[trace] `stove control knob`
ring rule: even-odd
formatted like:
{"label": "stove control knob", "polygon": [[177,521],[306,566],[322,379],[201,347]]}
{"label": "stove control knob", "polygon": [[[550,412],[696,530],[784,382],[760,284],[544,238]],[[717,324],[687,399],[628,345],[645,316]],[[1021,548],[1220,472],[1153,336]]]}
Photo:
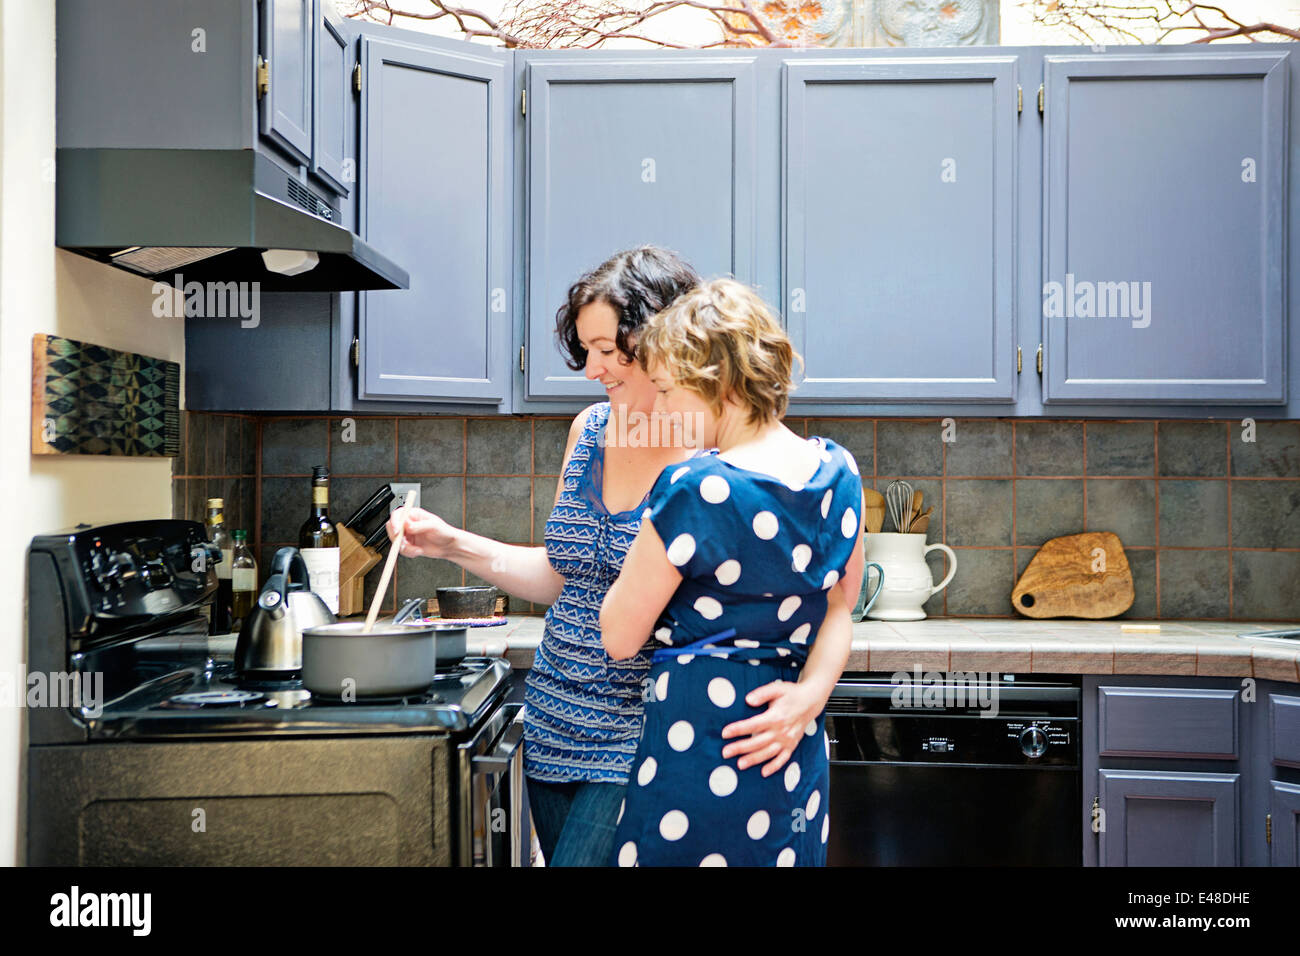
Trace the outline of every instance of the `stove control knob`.
{"label": "stove control knob", "polygon": [[145,588],[151,590],[166,587],[171,583],[171,576],[163,562],[159,560],[146,562],[139,572],[139,576]]}
{"label": "stove control knob", "polygon": [[105,591],[120,587],[137,573],[130,555],[123,553],[113,553],[97,550],[92,556],[92,568],[95,579],[101,589]]}
{"label": "stove control knob", "polygon": [[1020,733],[1020,743],[1022,751],[1025,755],[1034,758],[1041,756],[1047,748],[1048,741],[1045,732],[1037,726],[1032,726]]}

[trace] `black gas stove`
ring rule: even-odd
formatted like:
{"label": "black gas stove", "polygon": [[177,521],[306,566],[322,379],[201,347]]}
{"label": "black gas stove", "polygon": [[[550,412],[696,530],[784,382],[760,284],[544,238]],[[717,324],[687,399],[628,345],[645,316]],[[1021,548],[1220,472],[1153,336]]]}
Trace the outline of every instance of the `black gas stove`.
{"label": "black gas stove", "polygon": [[499,658],[470,657],[439,671],[430,686],[418,694],[392,698],[327,699],[309,693],[294,673],[274,681],[240,673],[233,664],[234,636],[208,637],[209,615],[217,584],[201,525],[191,521],[157,520],[73,529],[34,538],[29,551],[29,669],[49,692],[29,713],[28,861],[35,864],[387,864],[512,865],[526,860],[528,821],[522,776],[522,709],[505,701],[510,686],[510,665]]}
{"label": "black gas stove", "polygon": [[396,697],[365,697],[354,700],[322,697],[304,689],[300,678],[269,680],[240,675],[233,661],[233,639],[211,640],[201,635],[189,641],[172,636],[135,641],[127,648],[114,648],[85,655],[82,666],[91,673],[121,667],[140,678],[133,687],[103,705],[102,714],[79,714],[89,739],[181,739],[247,735],[380,734],[422,732],[464,733],[481,723],[508,690],[510,666],[502,659],[471,657],[438,672],[432,684],[422,693]]}

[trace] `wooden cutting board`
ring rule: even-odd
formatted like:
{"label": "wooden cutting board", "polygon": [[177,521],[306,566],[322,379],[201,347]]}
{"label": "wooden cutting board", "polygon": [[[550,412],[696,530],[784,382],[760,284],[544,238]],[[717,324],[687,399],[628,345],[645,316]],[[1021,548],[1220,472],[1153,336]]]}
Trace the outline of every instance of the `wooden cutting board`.
{"label": "wooden cutting board", "polygon": [[1120,539],[1111,532],[1089,532],[1051,539],[1042,546],[1028,565],[1013,589],[1012,602],[1017,611],[1031,618],[1072,617],[1094,619],[1114,617],[1130,608],[1135,598],[1131,571]]}

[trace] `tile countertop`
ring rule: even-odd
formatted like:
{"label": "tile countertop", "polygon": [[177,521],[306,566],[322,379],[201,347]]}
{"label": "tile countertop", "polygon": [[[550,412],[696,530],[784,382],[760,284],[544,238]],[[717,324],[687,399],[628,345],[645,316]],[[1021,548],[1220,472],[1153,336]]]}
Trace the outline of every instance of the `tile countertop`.
{"label": "tile countertop", "polygon": [[[932,618],[915,622],[866,621],[854,625],[852,649],[846,671],[891,671],[912,669],[1040,673],[1217,676],[1247,676],[1300,683],[1300,643],[1240,640],[1236,635],[1261,630],[1298,629],[1295,622],[1155,621],[1108,620],[1104,621],[952,618]],[[505,657],[517,668],[528,668],[543,633],[543,617],[512,616],[504,626],[471,629],[467,639],[470,652]],[[1160,624],[1159,633],[1123,633],[1124,624]]]}

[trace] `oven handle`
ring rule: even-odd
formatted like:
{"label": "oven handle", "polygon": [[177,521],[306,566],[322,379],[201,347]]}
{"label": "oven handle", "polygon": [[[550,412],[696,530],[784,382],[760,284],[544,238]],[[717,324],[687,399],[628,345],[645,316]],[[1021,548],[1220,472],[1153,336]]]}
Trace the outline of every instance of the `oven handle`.
{"label": "oven handle", "polygon": [[[528,812],[524,782],[522,739],[524,735],[524,705],[507,703],[506,708],[517,708],[509,723],[499,736],[490,754],[473,756],[471,762],[473,775],[500,775],[498,785],[504,784],[508,803],[504,808],[510,821],[509,830],[510,854],[507,866],[526,866],[524,842],[528,834]],[[499,865],[492,858],[489,847],[487,865]]]}
{"label": "oven handle", "polygon": [[501,734],[491,754],[475,756],[471,759],[475,772],[494,773],[504,773],[510,770],[521,745],[524,732],[524,709],[521,707]]}
{"label": "oven handle", "polygon": [[[1071,687],[1050,688],[1038,687],[1021,687],[998,685],[997,692],[1000,699],[1016,701],[1079,701],[1082,693],[1079,688]],[[831,697],[890,698],[898,689],[898,685],[892,683],[856,682],[837,683],[831,693]]]}

